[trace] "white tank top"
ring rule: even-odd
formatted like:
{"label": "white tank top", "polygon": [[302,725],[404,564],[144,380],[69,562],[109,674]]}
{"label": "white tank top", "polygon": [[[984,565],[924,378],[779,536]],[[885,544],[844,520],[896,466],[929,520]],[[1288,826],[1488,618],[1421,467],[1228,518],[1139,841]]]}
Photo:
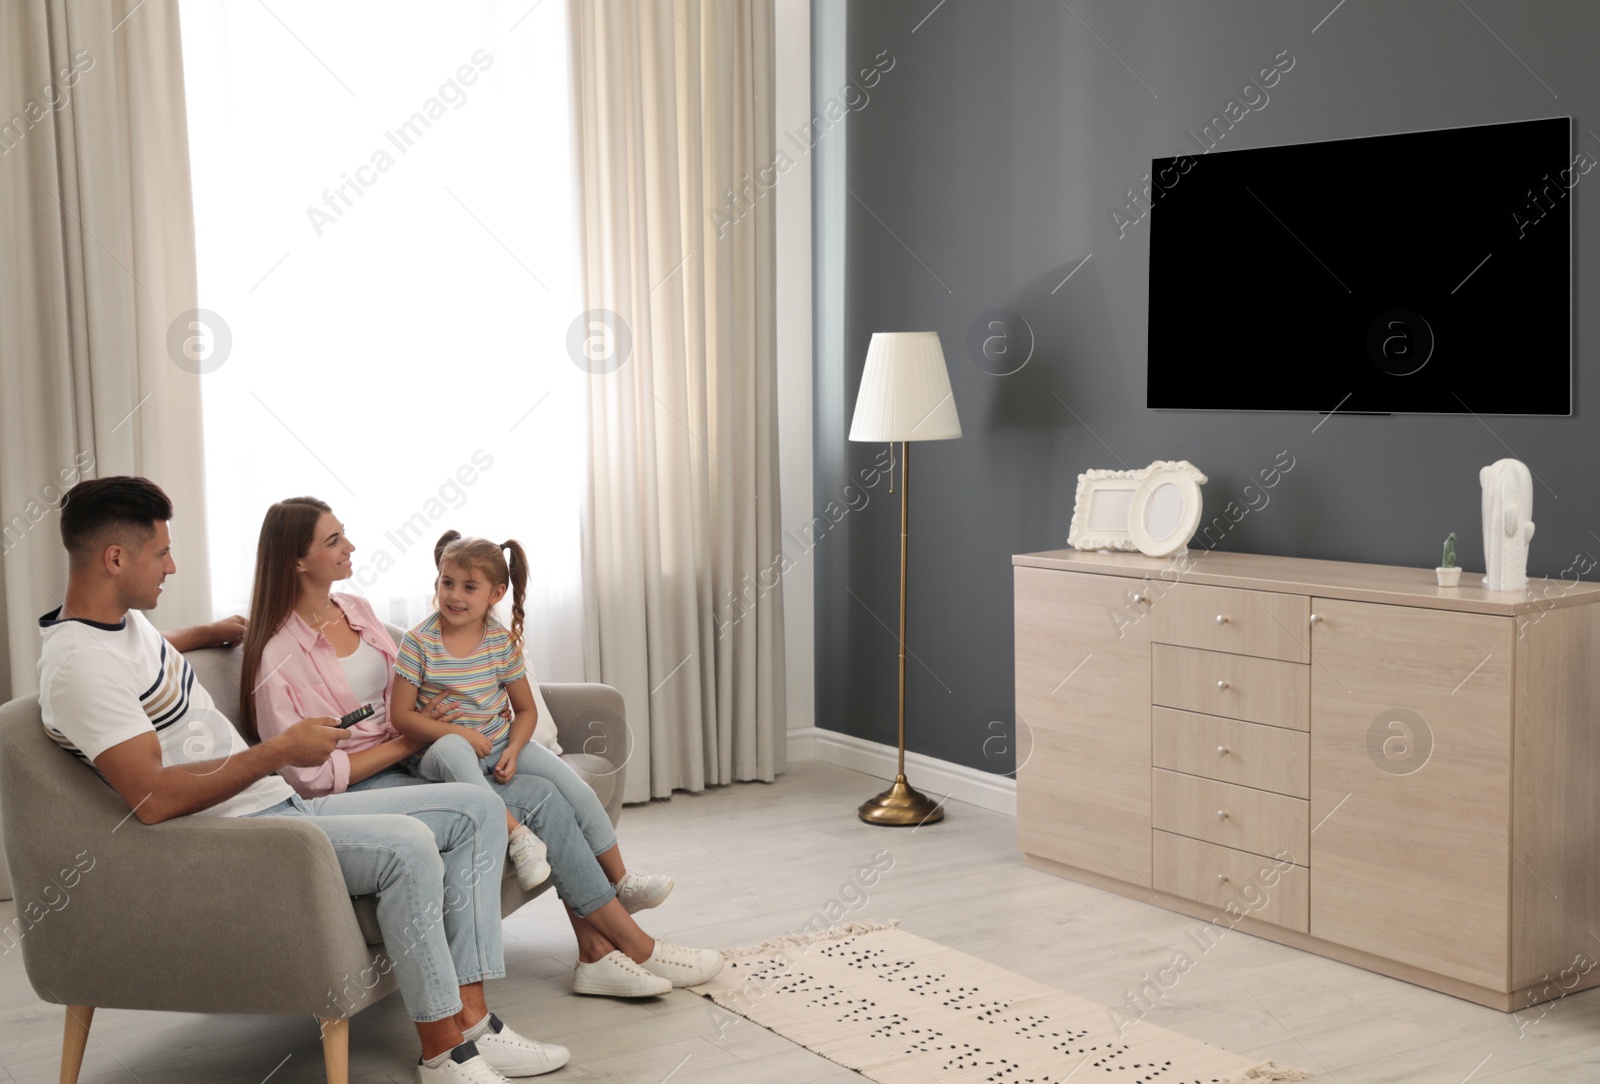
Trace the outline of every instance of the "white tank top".
{"label": "white tank top", "polygon": [[380,727],[386,723],[385,695],[390,686],[390,669],[383,655],[362,639],[356,651],[338,660],[344,672],[358,705],[371,704],[375,713],[361,724]]}

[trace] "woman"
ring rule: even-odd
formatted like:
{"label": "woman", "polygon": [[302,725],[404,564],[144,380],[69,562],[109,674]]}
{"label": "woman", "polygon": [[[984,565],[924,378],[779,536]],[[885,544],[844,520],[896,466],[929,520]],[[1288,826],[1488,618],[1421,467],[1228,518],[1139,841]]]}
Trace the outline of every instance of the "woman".
{"label": "woman", "polygon": [[[573,988],[576,993],[645,998],[706,981],[721,969],[722,957],[715,950],[686,948],[650,938],[635,922],[631,913],[658,905],[673,887],[670,878],[630,876],[615,843],[597,855],[585,841],[577,810],[560,789],[540,777],[518,774],[503,782],[486,779],[466,738],[450,735],[428,745],[404,736],[390,724],[391,677],[398,650],[367,602],[358,596],[330,591],[333,584],[351,576],[353,546],[329,505],[313,497],[282,500],[267,511],[261,530],[241,682],[241,712],[247,736],[269,737],[302,718],[317,715],[339,717],[370,703],[375,714],[351,727],[353,736],[323,769],[282,772],[296,790],[306,796],[370,787],[422,784],[412,773],[489,787],[499,794],[514,819],[528,826],[547,847],[552,877],[578,940],[579,957]],[[453,717],[436,702],[423,710],[445,723]]]}

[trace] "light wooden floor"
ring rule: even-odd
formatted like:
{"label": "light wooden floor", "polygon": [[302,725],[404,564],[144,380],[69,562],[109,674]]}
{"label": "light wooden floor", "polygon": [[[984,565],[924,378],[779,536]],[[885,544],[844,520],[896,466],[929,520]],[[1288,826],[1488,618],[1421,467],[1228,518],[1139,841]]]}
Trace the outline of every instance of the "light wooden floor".
{"label": "light wooden floor", "polygon": [[[673,873],[679,886],[664,908],[641,915],[646,930],[690,945],[738,946],[796,929],[836,896],[847,906],[853,873],[883,851],[895,862],[853,916],[900,920],[906,929],[1108,1006],[1183,950],[1197,956],[1194,967],[1153,1007],[1149,1021],[1240,1053],[1312,1070],[1316,1079],[1337,1082],[1600,1082],[1600,991],[1578,995],[1518,1019],[1235,932],[1200,956],[1184,935],[1199,922],[1024,868],[1010,818],[952,803],[945,823],[911,831],[870,827],[855,819],[853,807],[880,787],[865,776],[818,763],[801,763],[772,786],[741,785],[626,810],[621,824],[624,853],[633,869]],[[681,991],[646,1004],[577,997],[568,991],[576,950],[551,893],[506,921],[508,979],[490,985],[490,1004],[518,1030],[572,1047],[573,1063],[550,1080],[696,1084],[857,1080],[855,1075],[746,1022],[721,1033],[707,1001]],[[83,1084],[291,1084],[323,1081],[317,1028],[308,1018],[204,1016],[104,1010],[97,1015],[83,1074]],[[55,1084],[63,1010],[35,999],[16,951],[0,957],[0,1084]],[[352,1080],[360,1084],[411,1083],[417,1044],[396,995],[354,1017],[351,1029]],[[0,903],[0,924],[12,919],[14,903]]]}

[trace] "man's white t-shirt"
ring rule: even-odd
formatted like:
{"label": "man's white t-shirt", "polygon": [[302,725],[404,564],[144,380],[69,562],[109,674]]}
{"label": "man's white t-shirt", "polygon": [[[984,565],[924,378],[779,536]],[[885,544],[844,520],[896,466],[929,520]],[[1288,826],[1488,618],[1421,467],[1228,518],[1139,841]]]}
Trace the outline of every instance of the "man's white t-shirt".
{"label": "man's white t-shirt", "polygon": [[[58,620],[59,609],[41,617],[40,701],[45,729],[56,742],[88,764],[112,747],[151,731],[157,734],[165,767],[195,764],[244,753],[249,747],[230,720],[219,711],[189,665],[139,611],[129,611],[119,626],[78,619]],[[262,811],[295,795],[283,777],[274,774],[254,782],[234,796],[195,814],[202,816],[239,816]]]}

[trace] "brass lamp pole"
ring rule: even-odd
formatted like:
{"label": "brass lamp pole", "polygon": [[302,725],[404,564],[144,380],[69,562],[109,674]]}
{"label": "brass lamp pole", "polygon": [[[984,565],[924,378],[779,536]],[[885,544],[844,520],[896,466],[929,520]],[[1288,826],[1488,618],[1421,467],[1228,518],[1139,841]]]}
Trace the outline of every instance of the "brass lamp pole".
{"label": "brass lamp pole", "polygon": [[943,807],[908,785],[905,775],[907,584],[909,506],[908,491],[909,441],[959,438],[961,431],[942,350],[936,332],[874,333],[870,344],[849,439],[861,441],[899,441],[901,449],[901,521],[898,686],[898,754],[896,779],[889,789],[863,803],[857,811],[862,820],[873,824],[905,826],[942,821]]}

